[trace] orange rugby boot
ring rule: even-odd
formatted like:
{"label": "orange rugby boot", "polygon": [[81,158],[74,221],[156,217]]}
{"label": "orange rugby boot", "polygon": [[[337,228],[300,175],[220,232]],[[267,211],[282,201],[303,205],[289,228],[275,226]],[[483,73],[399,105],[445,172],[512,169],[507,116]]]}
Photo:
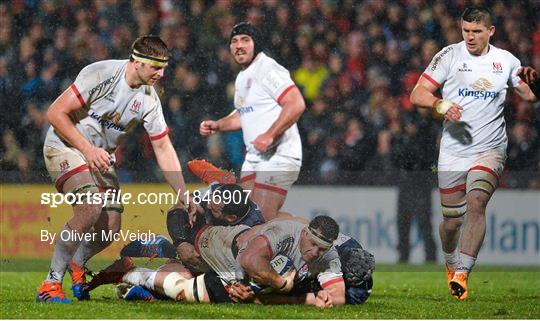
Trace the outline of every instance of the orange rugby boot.
{"label": "orange rugby boot", "polygon": [[57,303],[67,303],[69,304],[73,302],[67,298],[66,298],[62,289],[62,284],[58,282],[48,282],[44,281],[40,286],[37,293],[36,302]]}
{"label": "orange rugby boot", "polygon": [[468,298],[468,291],[467,287],[468,273],[455,273],[455,274],[451,281],[450,282],[451,293],[456,299],[460,300],[464,300]]}
{"label": "orange rugby boot", "polygon": [[192,160],[187,163],[189,170],[199,178],[203,183],[210,184],[216,182],[224,184],[235,184],[237,181],[234,173],[218,168],[209,162],[202,160]]}

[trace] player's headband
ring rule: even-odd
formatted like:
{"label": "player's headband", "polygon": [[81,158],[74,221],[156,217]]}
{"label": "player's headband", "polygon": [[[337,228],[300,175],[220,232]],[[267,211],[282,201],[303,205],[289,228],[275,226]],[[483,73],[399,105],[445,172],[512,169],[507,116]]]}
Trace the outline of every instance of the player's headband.
{"label": "player's headband", "polygon": [[326,237],[321,233],[315,229],[309,226],[308,225],[307,232],[308,234],[317,244],[326,248],[330,248],[333,244],[333,240],[331,240]]}
{"label": "player's headband", "polygon": [[133,49],[131,56],[134,60],[144,63],[149,64],[156,67],[163,67],[167,66],[169,58],[167,57],[156,57],[148,55],[143,54],[138,51],[135,49]]}

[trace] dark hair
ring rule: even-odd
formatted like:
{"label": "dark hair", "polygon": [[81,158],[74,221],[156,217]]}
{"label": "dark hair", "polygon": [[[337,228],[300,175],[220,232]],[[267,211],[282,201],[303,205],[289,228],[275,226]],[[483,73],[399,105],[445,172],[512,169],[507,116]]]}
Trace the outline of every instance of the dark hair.
{"label": "dark hair", "polygon": [[328,240],[334,241],[337,239],[339,232],[339,226],[335,220],[329,216],[321,215],[322,216],[317,216],[310,221],[309,226],[311,228],[317,230]]}
{"label": "dark hair", "polygon": [[247,35],[251,37],[254,43],[254,53],[253,57],[255,58],[257,54],[263,50],[262,38],[258,30],[254,26],[247,22],[241,22],[236,24],[231,31],[230,42],[234,36],[242,34]]}
{"label": "dark hair", "polygon": [[154,57],[169,58],[169,51],[167,46],[163,40],[159,36],[151,35],[145,35],[147,36],[142,36],[136,39],[133,43],[131,49],[139,52],[144,55]]}
{"label": "dark hair", "polygon": [[[221,212],[225,215],[234,215],[240,218],[244,216],[248,211],[250,207],[250,200],[248,199],[248,195],[243,189],[243,188],[236,184],[225,184],[218,187],[212,194],[212,199],[219,196],[222,201],[224,205]],[[226,201],[223,200],[230,197],[231,198]]]}
{"label": "dark hair", "polygon": [[481,6],[475,7],[467,7],[464,11],[462,15],[462,20],[468,22],[483,22],[486,27],[492,26],[493,21],[491,12],[488,8]]}

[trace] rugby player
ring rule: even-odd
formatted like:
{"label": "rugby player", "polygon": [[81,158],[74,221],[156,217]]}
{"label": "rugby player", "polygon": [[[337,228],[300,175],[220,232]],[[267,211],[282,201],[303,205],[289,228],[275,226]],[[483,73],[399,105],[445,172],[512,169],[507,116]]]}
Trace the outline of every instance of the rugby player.
{"label": "rugby player", "polygon": [[236,78],[234,104],[235,110],[227,116],[217,120],[206,120],[200,123],[200,135],[209,136],[215,133],[242,129],[244,141],[247,150],[241,172],[241,184],[244,189],[253,191],[251,197],[259,206],[266,221],[276,218],[291,186],[297,179],[300,171],[302,155],[302,145],[296,123],[305,109],[305,103],[301,93],[292,80],[288,71],[262,51],[262,40],[257,29],[248,23],[242,22],[233,27],[230,37],[230,51],[235,61],[243,69]]}
{"label": "rugby player", "polygon": [[[165,122],[160,101],[153,85],[161,78],[168,63],[169,53],[166,45],[158,36],[143,36],[133,42],[130,59],[98,61],[83,68],[72,85],[55,100],[47,111],[47,117],[51,125],[44,144],[44,154],[46,167],[59,192],[77,194],[84,197],[109,190],[119,190],[117,175],[114,170],[114,153],[122,137],[138,123],[142,123],[150,138],[157,162],[170,186],[179,194],[179,207],[189,206],[185,201],[186,190],[179,160],[168,136],[169,130]],[[62,291],[62,281],[68,265],[71,273],[74,295],[80,300],[89,299],[88,292],[84,291],[85,280],[84,265],[93,256],[108,246],[111,242],[100,238],[95,241],[81,241],[80,236],[65,240],[60,238],[56,242],[49,272],[45,281],[39,287],[36,300],[40,302],[51,302],[70,303]],[[83,198],[81,204],[73,204],[74,216],[62,227],[62,235],[80,235],[91,231],[101,236],[103,230],[115,233],[120,230],[120,216],[123,210],[123,206],[110,200],[99,202],[89,202],[91,198]],[[188,208],[193,213],[194,205]],[[115,193],[107,193],[110,197]]]}
{"label": "rugby player", "polygon": [[[415,105],[434,109],[445,118],[438,162],[438,176],[443,218],[439,231],[446,264],[447,282],[453,296],[461,301],[469,296],[467,281],[483,242],[486,229],[486,220],[485,213],[487,204],[498,185],[500,176],[506,160],[507,138],[503,110],[509,83],[523,100],[532,102],[538,100],[538,88],[535,95],[524,81],[520,77],[527,79],[528,83],[534,84],[532,68],[521,68],[519,60],[508,51],[497,48],[489,43],[495,32],[492,14],[486,7],[468,7],[463,13],[461,21],[462,34],[464,41],[446,47],[436,54],[411,93],[410,100]],[[441,87],[442,99],[435,96],[434,92]]]}
{"label": "rugby player", "polygon": [[[195,236],[195,247],[197,251],[213,271],[193,278],[190,272],[183,265],[166,266],[157,271],[134,267],[130,259],[126,257],[116,262],[98,274],[90,283],[90,290],[102,284],[117,282],[121,281],[142,286],[174,300],[193,302],[228,302],[227,297],[243,287],[238,283],[249,279],[280,292],[289,292],[293,287],[295,280],[301,281],[311,275],[316,276],[322,288],[318,293],[310,293],[302,295],[296,300],[289,298],[284,301],[278,296],[269,296],[257,302],[282,302],[312,304],[319,306],[331,306],[345,303],[345,287],[342,276],[338,254],[332,244],[338,236],[339,228],[334,220],[326,216],[317,216],[307,226],[295,221],[277,220],[250,228],[244,225],[228,226],[204,226]],[[278,254],[287,256],[291,260],[296,272],[283,276],[277,273],[270,265],[271,260]],[[216,275],[221,283],[216,282]]]}

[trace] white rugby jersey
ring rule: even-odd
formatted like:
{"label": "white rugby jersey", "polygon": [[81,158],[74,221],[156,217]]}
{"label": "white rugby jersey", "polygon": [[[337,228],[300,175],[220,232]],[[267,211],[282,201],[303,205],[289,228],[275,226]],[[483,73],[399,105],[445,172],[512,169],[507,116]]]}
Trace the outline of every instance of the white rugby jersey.
{"label": "white rugby jersey", "polygon": [[442,98],[463,106],[461,121],[456,123],[444,122],[441,148],[444,152],[454,156],[468,157],[495,148],[506,148],[507,139],[503,114],[504,103],[509,82],[514,87],[520,83],[520,79],[517,75],[517,71],[521,64],[519,60],[509,52],[490,45],[488,53],[482,56],[476,56],[469,54],[464,41],[444,48],[436,54],[422,76],[438,87],[442,86]]}
{"label": "white rugby jersey", "polygon": [[274,220],[263,225],[258,235],[265,237],[267,239],[273,258],[279,254],[289,257],[292,261],[294,266],[297,271],[297,279],[302,280],[311,276],[316,276],[320,284],[323,288],[335,282],[342,280],[341,263],[337,251],[334,246],[327,251],[321,258],[309,263],[305,262],[302,258],[300,250],[300,236],[306,225],[295,221],[281,220]]}
{"label": "white rugby jersey", "polygon": [[260,154],[251,143],[261,134],[268,130],[277,119],[283,108],[278,104],[288,91],[295,87],[288,71],[274,60],[261,52],[249,67],[239,73],[235,82],[235,91],[234,104],[235,108],[240,115],[244,141],[247,150],[246,161],[256,161],[267,160],[275,154],[295,158],[300,162],[302,157],[302,147],[297,125],[293,125],[285,131],[281,138],[275,141],[265,154]]}
{"label": "white rugby jersey", "polygon": [[[122,136],[135,127],[139,122],[143,122],[144,127],[151,139],[155,140],[165,136],[169,132],[164,118],[161,103],[153,86],[143,85],[138,88],[130,88],[125,79],[125,74],[129,60],[106,60],[91,64],[82,69],[71,87],[83,108],[75,117],[76,127],[81,133],[86,138],[94,145],[110,152],[114,152]],[[60,138],[51,125],[47,134],[45,146],[60,147],[69,146],[67,142]]]}

